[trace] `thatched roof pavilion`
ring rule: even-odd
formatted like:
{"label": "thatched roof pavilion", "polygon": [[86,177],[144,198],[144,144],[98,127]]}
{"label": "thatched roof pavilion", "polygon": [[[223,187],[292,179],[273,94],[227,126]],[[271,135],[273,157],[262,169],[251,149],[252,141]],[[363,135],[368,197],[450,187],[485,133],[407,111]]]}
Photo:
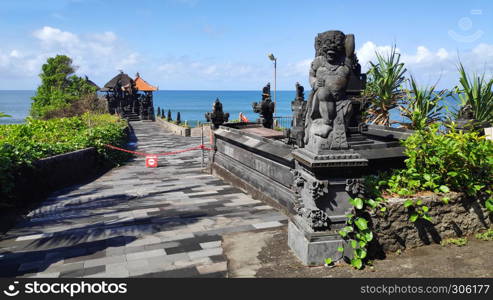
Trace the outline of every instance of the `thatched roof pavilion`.
{"label": "thatched roof pavilion", "polygon": [[124,71],[120,71],[120,73],[114,77],[109,81],[105,84],[103,89],[100,90],[105,91],[114,91],[118,86],[118,85],[123,88],[125,88],[132,87],[135,83],[132,78],[131,78],[126,74],[122,72]]}

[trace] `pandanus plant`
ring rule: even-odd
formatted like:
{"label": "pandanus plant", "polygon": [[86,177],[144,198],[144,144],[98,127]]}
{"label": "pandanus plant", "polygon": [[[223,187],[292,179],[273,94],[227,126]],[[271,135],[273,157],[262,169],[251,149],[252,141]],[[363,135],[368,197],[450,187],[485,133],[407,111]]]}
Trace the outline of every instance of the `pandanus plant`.
{"label": "pandanus plant", "polygon": [[485,125],[493,124],[493,78],[487,80],[484,73],[481,75],[474,73],[470,77],[466,72],[462,63],[459,63],[458,69],[460,76],[459,85],[455,87],[455,92],[458,96],[461,107],[470,106],[474,120]]}
{"label": "pandanus plant", "polygon": [[409,89],[406,90],[406,94],[399,105],[399,109],[403,117],[408,121],[400,122],[398,123],[405,128],[417,130],[423,129],[441,119],[441,111],[444,107],[439,103],[447,94],[446,90],[436,92],[436,84],[430,87],[426,87],[422,88],[418,87],[417,82],[412,75],[409,80]]}
{"label": "pandanus plant", "polygon": [[364,94],[369,100],[369,106],[366,117],[368,122],[373,124],[390,126],[390,110],[397,107],[399,101],[404,95],[402,89],[402,85],[405,80],[404,74],[407,71],[400,59],[401,57],[394,45],[390,52],[386,55],[376,52],[376,63],[370,62],[370,68],[368,72],[368,83],[366,88]]}

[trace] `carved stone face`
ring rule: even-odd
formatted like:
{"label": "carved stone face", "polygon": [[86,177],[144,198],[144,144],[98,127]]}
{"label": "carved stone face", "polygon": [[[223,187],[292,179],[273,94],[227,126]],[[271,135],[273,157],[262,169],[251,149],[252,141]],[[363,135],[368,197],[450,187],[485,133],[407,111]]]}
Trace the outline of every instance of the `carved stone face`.
{"label": "carved stone face", "polygon": [[341,31],[328,31],[323,33],[318,34],[315,44],[316,51],[316,55],[325,57],[330,64],[334,62],[343,55],[344,50],[345,36]]}

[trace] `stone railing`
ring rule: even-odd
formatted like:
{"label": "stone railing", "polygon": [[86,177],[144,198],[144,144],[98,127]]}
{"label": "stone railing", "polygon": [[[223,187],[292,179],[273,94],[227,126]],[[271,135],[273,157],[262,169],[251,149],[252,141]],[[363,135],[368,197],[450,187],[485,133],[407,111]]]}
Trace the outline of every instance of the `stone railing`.
{"label": "stone railing", "polygon": [[160,118],[156,118],[156,122],[159,124],[168,131],[169,131],[176,135],[185,136],[190,136],[191,134],[191,128],[188,128],[172,123]]}

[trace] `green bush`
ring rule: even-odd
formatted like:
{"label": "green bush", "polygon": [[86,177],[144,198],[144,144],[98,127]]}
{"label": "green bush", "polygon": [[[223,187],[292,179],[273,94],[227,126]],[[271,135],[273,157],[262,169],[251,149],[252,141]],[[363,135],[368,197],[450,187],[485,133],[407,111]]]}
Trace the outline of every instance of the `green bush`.
{"label": "green bush", "polygon": [[474,120],[487,124],[493,123],[493,78],[489,79],[486,79],[485,74],[480,75],[476,74],[469,75],[461,63],[460,62],[458,68],[460,76],[459,84],[455,89],[455,93],[457,94],[460,101],[461,107],[470,105]]}
{"label": "green bush", "polygon": [[440,102],[447,94],[446,90],[436,91],[436,85],[422,88],[418,86],[413,76],[410,76],[409,83],[410,88],[406,92],[406,96],[401,101],[398,107],[406,121],[402,122],[398,122],[405,128],[417,130],[424,129],[431,124],[439,121],[441,117],[440,113],[443,107]]}
{"label": "green bush", "polygon": [[[412,196],[419,192],[430,191],[439,194],[444,194],[450,191],[462,192],[471,197],[478,199],[489,211],[493,213],[493,143],[477,133],[458,131],[451,126],[447,132],[440,132],[439,128],[444,125],[437,123],[430,125],[428,129],[418,130],[404,142],[406,158],[406,168],[383,174],[369,176],[365,178],[366,193],[364,198],[356,198],[348,200],[354,209],[352,213],[346,215],[346,226],[341,229],[339,233],[348,243],[353,251],[353,257],[349,262],[357,269],[363,268],[368,261],[367,252],[369,243],[373,240],[372,228],[367,225],[371,223],[369,218],[370,214],[385,214],[387,209],[383,193],[397,194],[401,196]],[[403,202],[403,206],[408,209],[410,222],[415,222],[419,219],[432,221],[429,212],[430,208],[425,205],[421,199],[408,199]],[[448,241],[459,245],[464,241]],[[447,196],[443,195],[442,200],[447,203]],[[342,247],[338,251],[345,251]]]}
{"label": "green bush", "polygon": [[364,93],[365,96],[369,97],[370,101],[366,116],[368,121],[372,124],[383,125],[389,126],[391,122],[390,117],[390,110],[397,107],[399,101],[404,95],[402,86],[405,81],[405,77],[406,69],[401,61],[401,56],[394,45],[389,53],[385,55],[378,52],[375,53],[377,59],[376,63],[370,62],[370,68],[368,72],[368,81]]}
{"label": "green bush", "polygon": [[95,146],[101,159],[117,164],[127,157],[119,152],[107,149],[104,145],[109,144],[122,146],[126,140],[126,133],[127,123],[116,117],[105,114],[100,115],[87,113],[77,117],[52,119],[47,121],[28,118],[26,124],[6,125],[0,125],[0,199],[5,200],[10,197],[9,193],[14,186],[14,178],[21,175],[20,173],[24,167],[31,167],[34,161],[47,157]]}
{"label": "green bush", "polygon": [[406,169],[394,171],[386,183],[388,191],[404,196],[411,195],[418,191],[447,192],[451,190],[465,193],[470,196],[480,197],[492,202],[493,176],[493,143],[475,132],[466,132],[458,131],[451,127],[447,133],[439,134],[439,124],[434,124],[427,129],[416,132],[403,143],[406,148],[405,153],[408,157],[406,161]]}

